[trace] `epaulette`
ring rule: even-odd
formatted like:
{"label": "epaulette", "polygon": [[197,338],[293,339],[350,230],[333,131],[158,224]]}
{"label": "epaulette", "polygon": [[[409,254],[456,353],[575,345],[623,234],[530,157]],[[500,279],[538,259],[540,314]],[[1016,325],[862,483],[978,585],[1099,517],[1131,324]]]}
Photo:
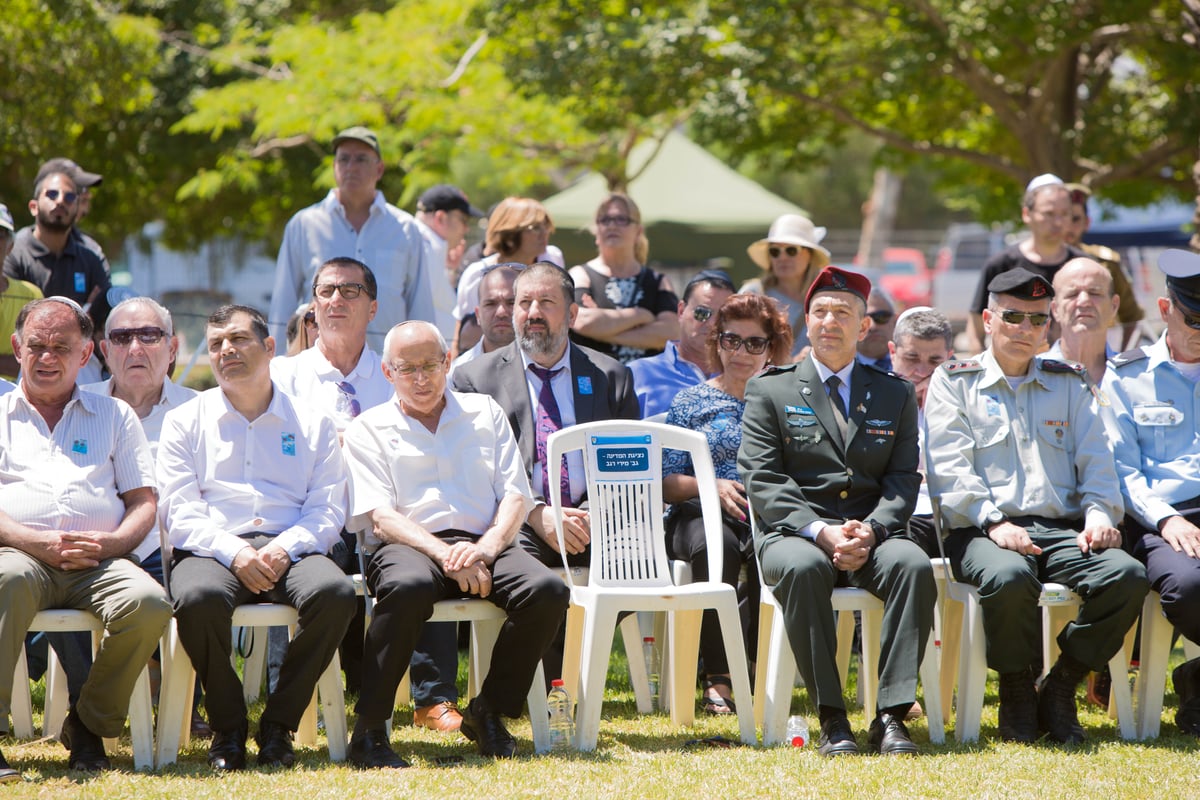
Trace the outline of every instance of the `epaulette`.
{"label": "epaulette", "polygon": [[944,362],[943,366],[948,374],[953,375],[959,375],[983,371],[984,367],[980,361],[973,359],[966,359],[964,360],[956,360]]}
{"label": "epaulette", "polygon": [[859,362],[861,366],[871,369],[879,373],[895,378],[900,378],[894,371],[886,369],[874,363]]}
{"label": "epaulette", "polygon": [[1140,347],[1135,349],[1123,352],[1113,356],[1110,360],[1114,367],[1121,367],[1139,360],[1148,358],[1148,354],[1145,349]]}
{"label": "epaulette", "polygon": [[1080,363],[1068,360],[1050,359],[1037,359],[1039,368],[1046,372],[1055,373],[1077,374],[1081,376],[1086,376],[1086,368]]}
{"label": "epaulette", "polygon": [[768,365],[760,375],[766,376],[780,374],[793,371],[797,365],[793,363],[794,364],[774,365]]}

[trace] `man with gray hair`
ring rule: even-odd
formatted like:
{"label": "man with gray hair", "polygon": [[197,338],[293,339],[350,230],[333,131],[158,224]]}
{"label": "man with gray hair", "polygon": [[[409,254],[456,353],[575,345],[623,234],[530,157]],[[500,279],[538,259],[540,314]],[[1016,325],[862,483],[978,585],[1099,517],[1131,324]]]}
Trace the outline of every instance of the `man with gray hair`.
{"label": "man with gray hair", "polygon": [[1064,359],[1081,363],[1093,381],[1099,383],[1105,374],[1107,359],[1116,354],[1108,347],[1107,336],[1109,330],[1116,322],[1121,299],[1115,291],[1111,274],[1108,269],[1090,258],[1076,258],[1066,263],[1053,278],[1054,297],[1051,304],[1052,313],[1060,328],[1060,338],[1047,353],[1047,357]]}
{"label": "man with gray hair", "polygon": [[939,365],[953,358],[953,331],[947,318],[940,312],[924,306],[910,308],[902,313],[896,323],[893,338],[888,344],[894,373],[914,384],[918,410],[918,430],[920,453],[918,467],[922,480],[913,515],[909,522],[909,535],[931,557],[939,557],[940,553],[932,517],[932,508],[926,483],[924,407],[930,377]]}

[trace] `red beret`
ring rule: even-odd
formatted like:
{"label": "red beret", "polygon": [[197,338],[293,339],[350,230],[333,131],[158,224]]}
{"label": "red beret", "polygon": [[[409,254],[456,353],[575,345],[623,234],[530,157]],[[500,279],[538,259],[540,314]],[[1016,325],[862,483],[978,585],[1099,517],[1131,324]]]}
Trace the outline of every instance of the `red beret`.
{"label": "red beret", "polygon": [[830,265],[823,268],[811,285],[805,297],[805,312],[807,312],[814,295],[822,291],[837,291],[848,292],[857,296],[866,302],[871,290],[870,280],[864,275]]}

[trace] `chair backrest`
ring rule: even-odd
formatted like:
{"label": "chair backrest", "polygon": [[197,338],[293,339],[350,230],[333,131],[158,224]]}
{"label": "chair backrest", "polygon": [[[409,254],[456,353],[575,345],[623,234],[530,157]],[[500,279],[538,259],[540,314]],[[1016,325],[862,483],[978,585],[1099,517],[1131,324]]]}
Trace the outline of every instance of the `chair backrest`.
{"label": "chair backrest", "polygon": [[[722,574],[721,515],[715,475],[705,435],[674,426],[642,421],[617,420],[586,423],[561,430],[548,437],[547,465],[557,465],[568,451],[584,451],[591,539],[589,586],[608,587],[664,587],[673,585],[664,536],[662,486],[662,448],[685,450],[690,454],[700,491],[699,496],[705,526],[710,575]],[[550,493],[560,550],[565,553],[562,529],[562,506],[557,492]]]}

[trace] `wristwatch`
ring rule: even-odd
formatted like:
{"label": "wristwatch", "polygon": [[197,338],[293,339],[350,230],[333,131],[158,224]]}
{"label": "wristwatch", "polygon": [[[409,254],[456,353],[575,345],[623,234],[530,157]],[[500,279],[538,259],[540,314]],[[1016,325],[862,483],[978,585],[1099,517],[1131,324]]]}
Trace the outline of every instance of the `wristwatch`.
{"label": "wristwatch", "polygon": [[888,531],[886,527],[877,521],[873,520],[869,520],[868,522],[874,534],[876,546],[880,544],[888,537]]}
{"label": "wristwatch", "polygon": [[983,527],[984,532],[988,533],[993,526],[1006,522],[1010,519],[1002,512],[998,509],[993,509],[985,518],[985,523]]}

